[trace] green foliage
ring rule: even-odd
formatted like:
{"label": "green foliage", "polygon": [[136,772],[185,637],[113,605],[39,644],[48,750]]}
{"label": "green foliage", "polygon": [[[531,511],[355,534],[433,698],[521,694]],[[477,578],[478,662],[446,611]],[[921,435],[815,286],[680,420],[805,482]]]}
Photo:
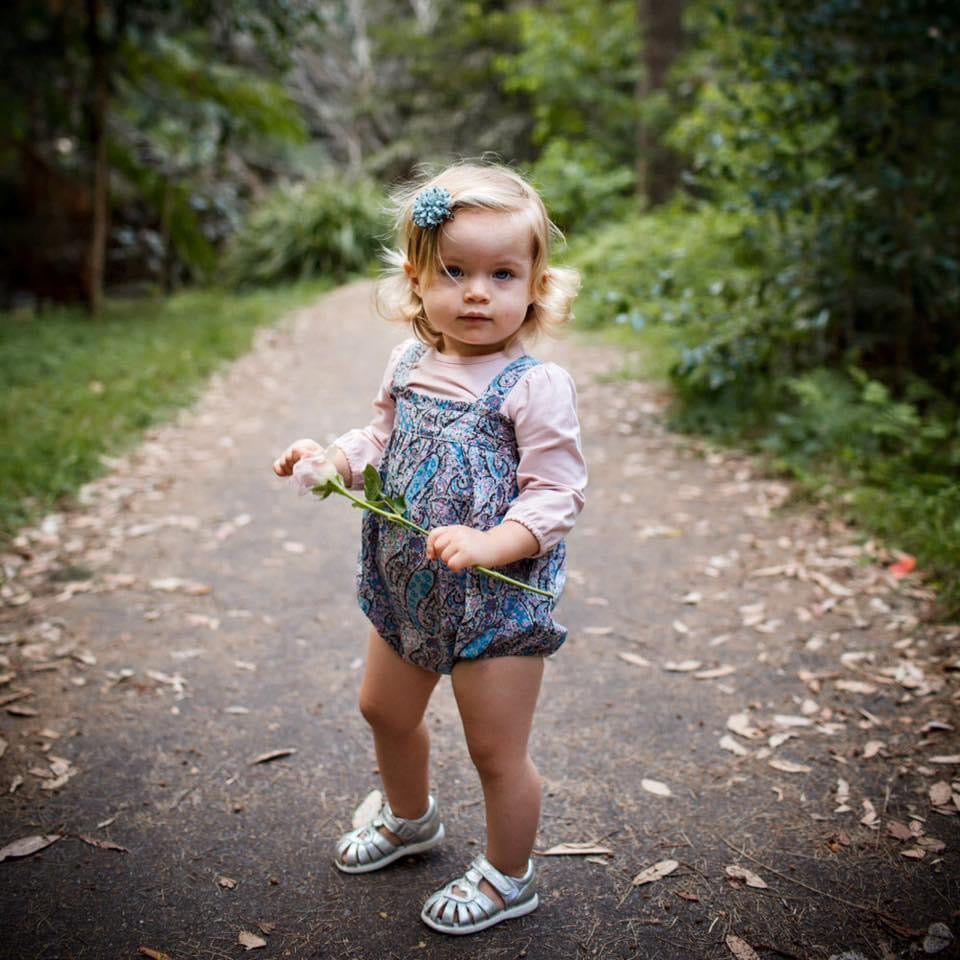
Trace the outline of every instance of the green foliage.
{"label": "green foliage", "polygon": [[274,189],[250,214],[229,245],[223,264],[227,282],[237,286],[274,283],[317,276],[327,276],[343,280],[351,273],[367,270],[388,232],[384,196],[374,184],[366,180],[347,180],[338,176],[329,176],[309,184],[285,185]]}
{"label": "green foliage", "polygon": [[104,317],[95,323],[81,310],[63,308],[41,316],[10,314],[0,317],[0,380],[4,385],[0,410],[0,534],[10,535],[18,525],[53,507],[102,472],[101,455],[118,453],[137,440],[145,429],[167,418],[174,410],[190,402],[208,375],[249,348],[254,328],[315,297],[323,287],[317,284],[243,296],[225,296],[219,292],[186,293],[158,302],[108,302]]}
{"label": "green foliage", "polygon": [[578,324],[597,329],[623,349],[626,357],[624,375],[658,376],[669,368],[677,397],[671,425],[760,451],[813,495],[836,502],[869,529],[916,556],[938,583],[945,615],[960,609],[960,407],[919,378],[911,378],[898,392],[855,366],[841,371],[823,366],[812,354],[818,339],[795,320],[811,314],[803,308],[804,288],[797,275],[786,270],[763,286],[761,278],[768,261],[756,247],[750,213],[677,203],[647,215],[638,215],[573,240],[568,253],[584,275],[584,288],[576,307]]}
{"label": "green foliage", "polygon": [[620,0],[610,3],[565,0],[546,6],[521,6],[515,14],[519,35],[519,50],[500,55],[495,62],[506,93],[525,97],[534,118],[533,140],[541,149],[529,172],[541,187],[554,219],[562,229],[582,231],[634,206],[637,130],[640,106],[637,98],[641,45],[635,3]]}
{"label": "green foliage", "polygon": [[548,142],[535,162],[530,166],[529,175],[543,196],[553,220],[562,230],[581,231],[621,218],[638,205],[632,196],[635,185],[635,176],[630,168],[613,165],[589,143],[558,138]]}
{"label": "green foliage", "polygon": [[[957,397],[960,376],[960,239],[955,219],[942,214],[960,205],[960,130],[954,120],[960,110],[960,7],[946,0],[886,0],[868,5],[847,0],[756,0],[747,6],[731,0],[706,0],[694,5],[690,26],[698,38],[677,88],[683,105],[671,142],[692,158],[691,182],[711,201],[750,216],[765,259],[757,283],[767,290],[787,272],[798,295],[775,296],[774,308],[786,311],[742,332],[765,340],[800,316],[812,348],[806,350],[791,333],[795,370],[824,361],[834,365],[854,361],[901,389],[912,371]],[[747,378],[764,373],[764,348],[741,364],[732,375]],[[718,354],[708,349],[705,362],[714,363]],[[728,349],[731,361],[745,359]]]}

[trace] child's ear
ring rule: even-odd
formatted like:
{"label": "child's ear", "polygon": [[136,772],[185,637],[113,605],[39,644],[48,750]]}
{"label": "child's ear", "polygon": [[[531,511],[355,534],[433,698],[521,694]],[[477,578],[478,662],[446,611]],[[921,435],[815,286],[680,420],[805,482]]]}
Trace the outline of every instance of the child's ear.
{"label": "child's ear", "polygon": [[403,268],[406,275],[410,283],[412,290],[418,295],[420,295],[420,282],[418,277],[415,273],[415,269],[412,263],[405,261]]}

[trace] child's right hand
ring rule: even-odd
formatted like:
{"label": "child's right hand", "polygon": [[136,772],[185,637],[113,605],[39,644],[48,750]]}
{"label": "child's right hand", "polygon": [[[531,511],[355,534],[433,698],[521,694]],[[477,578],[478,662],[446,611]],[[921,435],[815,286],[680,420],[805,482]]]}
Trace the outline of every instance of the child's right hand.
{"label": "child's right hand", "polygon": [[286,477],[292,475],[294,466],[301,459],[313,456],[324,449],[320,445],[311,439],[306,438],[295,441],[273,463],[273,470],[279,477]]}

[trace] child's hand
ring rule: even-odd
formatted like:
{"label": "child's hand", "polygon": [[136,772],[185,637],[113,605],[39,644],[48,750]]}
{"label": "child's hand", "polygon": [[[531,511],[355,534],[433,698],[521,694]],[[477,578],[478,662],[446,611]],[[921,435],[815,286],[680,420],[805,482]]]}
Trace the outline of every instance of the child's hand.
{"label": "child's hand", "polygon": [[292,475],[294,465],[301,459],[312,456],[323,450],[321,445],[310,439],[300,439],[289,446],[280,457],[273,462],[273,470],[279,476],[284,477]]}
{"label": "child's hand", "polygon": [[432,530],[428,536],[426,547],[428,560],[439,559],[455,572],[459,572],[467,568],[480,566],[490,568],[506,565],[522,558],[534,556],[540,547],[535,536],[520,523],[509,520],[487,531],[482,531],[462,525],[439,527]]}
{"label": "child's hand", "polygon": [[429,534],[426,546],[427,558],[431,560],[439,559],[456,573],[469,567],[482,566],[490,566],[496,563],[496,557],[487,533],[470,527],[458,525],[434,528]]}

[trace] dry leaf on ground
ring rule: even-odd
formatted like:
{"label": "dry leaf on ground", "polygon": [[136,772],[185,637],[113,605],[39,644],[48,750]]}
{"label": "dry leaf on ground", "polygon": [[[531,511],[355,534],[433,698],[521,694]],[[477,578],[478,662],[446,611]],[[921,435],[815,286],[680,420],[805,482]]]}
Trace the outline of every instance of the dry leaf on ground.
{"label": "dry leaf on ground", "polygon": [[690,672],[698,670],[702,667],[702,662],[697,660],[690,659],[681,661],[666,661],[663,665],[664,670],[672,672]]}
{"label": "dry leaf on ground", "polygon": [[138,947],[138,954],[151,960],[173,960],[168,953],[143,946]]}
{"label": "dry leaf on ground", "polygon": [[899,821],[893,820],[888,820],[886,826],[887,832],[896,839],[902,841],[910,841],[914,840],[914,836],[909,827]]}
{"label": "dry leaf on ground", "polygon": [[546,856],[577,856],[600,855],[612,855],[613,851],[609,848],[597,844],[591,841],[574,841],[557,844],[544,851],[539,855]]}
{"label": "dry leaf on ground", "polygon": [[236,888],[238,883],[236,879],[224,876],[218,876],[216,879],[218,885],[222,888],[232,890]]}
{"label": "dry leaf on ground", "polygon": [[643,885],[661,879],[676,870],[679,865],[678,861],[669,859],[659,862],[643,870],[633,878],[632,884],[635,886]]}
{"label": "dry leaf on ground", "polygon": [[753,948],[745,941],[741,938],[732,934],[728,934],[725,939],[725,943],[733,955],[739,960],[760,960],[759,956]]}
{"label": "dry leaf on ground", "polygon": [[733,732],[747,739],[755,739],[762,736],[761,731],[752,725],[747,713],[744,712],[731,715],[728,719],[726,726]]}
{"label": "dry leaf on ground", "polygon": [[127,853],[128,849],[110,840],[95,838],[84,835],[76,835],[78,839],[89,845],[100,849],[111,850]]}
{"label": "dry leaf on ground", "polygon": [[928,793],[931,803],[935,806],[947,806],[951,803],[952,793],[950,785],[943,781],[939,781],[930,786]]}
{"label": "dry leaf on ground", "polygon": [[672,796],[672,791],[667,785],[659,781],[646,778],[641,779],[641,787],[646,791],[652,794],[663,797],[668,797]]}
{"label": "dry leaf on ground", "polygon": [[782,759],[773,759],[768,761],[769,766],[782,772],[791,773],[809,773],[811,768],[805,765]]}
{"label": "dry leaf on ground", "polygon": [[749,887],[760,889],[768,889],[768,884],[758,875],[752,871],[740,865],[729,865],[725,867],[725,871],[728,876],[734,879],[743,881]]}
{"label": "dry leaf on ground", "polygon": [[355,830],[370,823],[379,812],[383,803],[383,797],[380,790],[374,789],[363,800],[354,811],[352,819],[352,826]]}
{"label": "dry leaf on ground", "polygon": [[238,941],[240,945],[245,947],[248,951],[254,949],[261,948],[266,946],[266,940],[257,935],[247,931],[241,931],[238,936]]}
{"label": "dry leaf on ground", "polygon": [[739,756],[747,756],[750,751],[728,734],[720,738],[719,745],[722,749],[729,751]]}
{"label": "dry leaf on ground", "polygon": [[710,668],[693,673],[694,678],[700,680],[705,680],[721,678],[733,674],[736,670],[735,666],[725,664],[715,668]]}
{"label": "dry leaf on ground", "polygon": [[650,661],[638,654],[624,651],[625,652],[618,652],[618,657],[625,662],[640,667],[645,667],[650,665]]}
{"label": "dry leaf on ground", "polygon": [[37,835],[21,838],[6,845],[0,849],[0,862],[10,858],[15,858],[29,856],[47,847],[62,838],[62,834],[50,834],[46,835]]}
{"label": "dry leaf on ground", "polygon": [[292,748],[281,748],[261,754],[248,761],[249,765],[253,765],[265,763],[278,759],[289,756],[296,753],[296,749]]}

